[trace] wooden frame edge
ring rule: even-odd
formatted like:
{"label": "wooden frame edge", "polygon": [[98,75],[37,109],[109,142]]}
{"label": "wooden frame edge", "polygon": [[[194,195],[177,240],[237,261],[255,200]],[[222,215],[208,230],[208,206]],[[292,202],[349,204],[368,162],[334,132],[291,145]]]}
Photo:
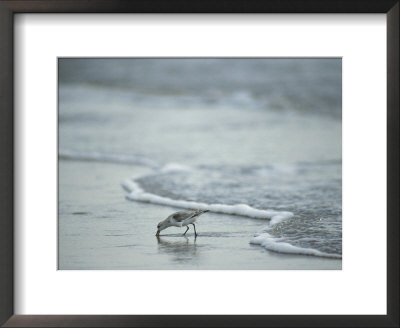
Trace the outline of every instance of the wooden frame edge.
{"label": "wooden frame edge", "polygon": [[0,207],[1,211],[0,222],[0,324],[14,313],[14,302],[13,289],[14,281],[13,270],[14,262],[13,251],[14,241],[13,236],[14,200],[13,196],[14,190],[14,170],[13,135],[14,131],[13,126],[14,119],[13,114],[13,13],[0,2],[0,110],[0,147],[1,151],[0,162]]}
{"label": "wooden frame edge", "polygon": [[[59,1],[43,0],[30,1],[0,0],[0,49],[8,49],[0,52],[0,145],[2,152],[0,159],[0,206],[2,213],[0,224],[0,324],[6,327],[107,327],[175,326],[179,327],[218,326],[242,326],[297,327],[301,326],[316,327],[340,326],[345,327],[399,327],[399,245],[398,241],[399,221],[399,93],[399,1],[391,0],[325,0],[313,0],[309,1],[295,0],[273,0],[269,2],[236,0],[217,2],[209,0],[194,3],[174,0],[167,3],[163,0],[134,1],[124,0],[101,0],[85,1],[63,0]],[[284,12],[299,13],[387,13],[387,127],[388,131],[387,158],[388,181],[387,188],[388,222],[387,231],[388,245],[387,270],[388,283],[387,294],[388,314],[384,316],[196,316],[90,316],[68,315],[55,316],[51,315],[14,315],[14,298],[13,294],[14,274],[13,244],[14,192],[14,166],[13,59],[13,14],[29,12],[51,13],[106,12],[169,13],[280,13]]]}

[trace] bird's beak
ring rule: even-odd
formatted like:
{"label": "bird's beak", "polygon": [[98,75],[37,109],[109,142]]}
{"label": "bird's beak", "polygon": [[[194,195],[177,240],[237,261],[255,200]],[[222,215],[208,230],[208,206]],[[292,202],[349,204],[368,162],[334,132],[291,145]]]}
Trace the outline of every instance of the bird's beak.
{"label": "bird's beak", "polygon": [[159,236],[160,234],[160,230],[157,230],[156,236]]}

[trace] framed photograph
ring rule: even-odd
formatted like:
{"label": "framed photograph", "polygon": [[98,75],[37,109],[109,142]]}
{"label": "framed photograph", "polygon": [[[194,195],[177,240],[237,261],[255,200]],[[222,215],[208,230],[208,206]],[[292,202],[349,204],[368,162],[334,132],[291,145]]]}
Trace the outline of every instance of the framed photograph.
{"label": "framed photograph", "polygon": [[[342,270],[342,193],[342,141],[341,136],[342,58],[176,58],[70,58],[58,58],[58,270],[228,270],[253,269],[272,270]],[[122,188],[126,197],[121,197]]]}
{"label": "framed photograph", "polygon": [[288,327],[360,326],[398,327],[399,115],[399,1],[320,1],[302,2],[290,0],[284,2],[208,3],[109,1],[1,1],[1,134],[1,233],[0,322],[4,327],[97,326],[247,326]]}

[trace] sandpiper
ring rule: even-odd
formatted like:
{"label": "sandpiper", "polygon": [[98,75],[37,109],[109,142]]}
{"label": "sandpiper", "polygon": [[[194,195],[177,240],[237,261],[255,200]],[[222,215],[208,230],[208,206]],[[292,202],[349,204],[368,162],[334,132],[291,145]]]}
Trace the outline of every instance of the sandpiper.
{"label": "sandpiper", "polygon": [[189,229],[189,224],[193,224],[196,238],[197,234],[194,222],[196,221],[199,216],[210,211],[208,210],[204,210],[196,209],[198,210],[182,211],[176,212],[172,214],[162,221],[157,225],[157,231],[156,236],[159,236],[161,231],[171,226],[180,227],[186,226],[187,228],[183,235],[185,235]]}

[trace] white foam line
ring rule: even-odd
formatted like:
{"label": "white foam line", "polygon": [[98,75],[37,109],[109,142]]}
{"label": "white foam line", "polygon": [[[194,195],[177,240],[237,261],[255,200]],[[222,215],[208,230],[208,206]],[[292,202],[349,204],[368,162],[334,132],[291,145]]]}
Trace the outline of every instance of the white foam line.
{"label": "white foam line", "polygon": [[182,200],[176,200],[161,196],[145,192],[133,178],[132,180],[128,180],[122,183],[124,189],[128,191],[127,199],[155,204],[187,209],[198,209],[207,210],[216,213],[235,215],[259,219],[271,219],[271,222],[279,222],[285,219],[292,217],[294,213],[278,211],[270,210],[263,210],[252,208],[251,206],[244,204],[229,205],[221,204],[210,204],[198,202]]}
{"label": "white foam line", "polygon": [[151,160],[144,157],[136,156],[132,156],[112,154],[90,153],[86,153],[67,151],[59,151],[59,159],[75,160],[86,161],[111,162],[109,163],[128,164],[141,165],[155,169],[161,168],[159,164]]}
{"label": "white foam line", "polygon": [[335,254],[325,253],[314,249],[308,248],[303,248],[291,245],[291,244],[283,242],[278,242],[277,239],[273,237],[267,233],[261,233],[251,239],[250,243],[260,245],[268,250],[281,253],[301,255],[305,255],[322,257],[340,259],[343,257],[339,254]]}

